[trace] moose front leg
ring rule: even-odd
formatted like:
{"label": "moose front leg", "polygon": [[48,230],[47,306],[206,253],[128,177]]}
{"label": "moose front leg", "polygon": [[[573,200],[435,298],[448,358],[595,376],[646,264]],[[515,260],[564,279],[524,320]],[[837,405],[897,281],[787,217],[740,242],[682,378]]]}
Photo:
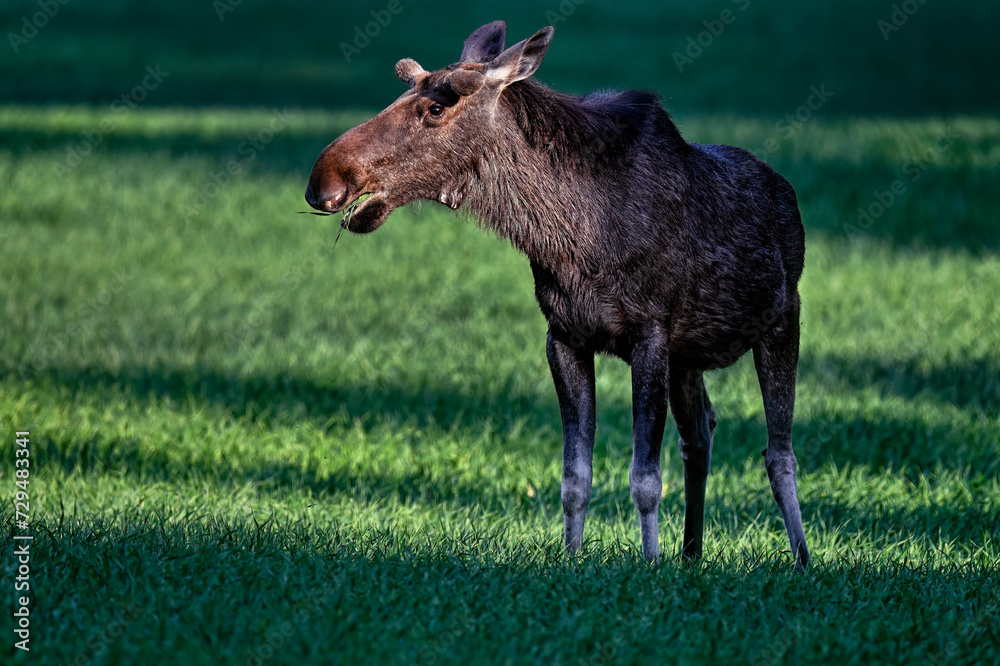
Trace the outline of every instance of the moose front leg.
{"label": "moose front leg", "polygon": [[659,331],[655,331],[637,344],[632,353],[633,431],[633,455],[630,472],[630,486],[633,499],[639,514],[643,558],[653,560],[659,556],[658,531],[658,508],[662,492],[662,481],[660,463],[660,453],[667,411],[668,391],[668,353],[665,335]]}
{"label": "moose front leg", "polygon": [[570,552],[578,552],[582,545],[584,524],[591,494],[593,452],[595,428],[595,387],[593,354],[556,340],[550,332],[547,341],[547,355],[559,402],[564,438],[564,460],[561,491],[565,524],[564,544]]}

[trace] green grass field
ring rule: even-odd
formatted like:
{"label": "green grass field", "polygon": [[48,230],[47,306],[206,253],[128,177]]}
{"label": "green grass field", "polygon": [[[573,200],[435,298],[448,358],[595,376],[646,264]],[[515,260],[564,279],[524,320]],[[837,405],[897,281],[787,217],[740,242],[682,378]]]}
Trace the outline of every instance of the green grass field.
{"label": "green grass field", "polygon": [[[31,653],[16,650],[14,632],[5,630],[0,661],[21,664],[602,664],[993,663],[1000,660],[1000,236],[1000,93],[978,77],[998,49],[987,27],[999,14],[992,4],[926,4],[884,42],[875,23],[892,8],[862,3],[749,6],[682,75],[669,56],[732,3],[629,7],[587,1],[561,22],[539,79],[578,93],[599,86],[646,86],[662,91],[687,139],[759,149],[795,185],[808,234],[796,427],[800,495],[814,567],[796,576],[760,454],[767,436],[751,359],[707,378],[719,417],[709,488],[705,560],[690,567],[678,562],[684,488],[675,430],[667,426],[659,562],[648,566],[639,556],[637,520],[628,489],[632,409],[627,366],[600,358],[594,488],[583,554],[568,558],[561,550],[561,430],[526,258],[434,202],[400,209],[374,236],[336,238],[337,219],[299,215],[308,170],[321,147],[398,94],[391,62],[410,55],[432,68],[454,60],[468,31],[510,11],[510,42],[529,35],[558,4],[465,7],[438,25],[414,0],[350,66],[336,48],[378,3],[341,9],[294,3],[284,10],[246,0],[219,22],[210,2],[130,8],[114,2],[68,3],[21,51],[0,60],[0,484],[5,495],[2,600],[15,609],[15,431],[30,430]],[[159,59],[169,77],[126,114],[110,109]],[[825,81],[835,97],[790,132],[775,127]],[[13,31],[35,3],[11,3],[0,16]],[[777,39],[790,63],[783,75],[773,58]],[[635,69],[613,64],[638,52],[637,56]]]}

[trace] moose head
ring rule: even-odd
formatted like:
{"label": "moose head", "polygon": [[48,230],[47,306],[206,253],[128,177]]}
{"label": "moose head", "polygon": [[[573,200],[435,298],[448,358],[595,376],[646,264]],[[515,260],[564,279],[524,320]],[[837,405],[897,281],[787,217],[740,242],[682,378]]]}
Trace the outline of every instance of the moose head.
{"label": "moose head", "polygon": [[396,63],[396,74],[410,88],[380,114],[343,134],[323,150],[314,164],[305,193],[306,201],[317,210],[331,213],[343,210],[364,195],[370,195],[351,213],[349,232],[366,233],[376,230],[394,209],[420,199],[436,200],[456,210],[466,195],[467,176],[477,168],[477,151],[470,149],[493,120],[500,94],[507,86],[531,76],[538,69],[552,39],[553,27],[543,28],[529,38],[505,49],[506,23],[497,20],[474,31],[465,42],[459,62],[430,73],[409,57]]}

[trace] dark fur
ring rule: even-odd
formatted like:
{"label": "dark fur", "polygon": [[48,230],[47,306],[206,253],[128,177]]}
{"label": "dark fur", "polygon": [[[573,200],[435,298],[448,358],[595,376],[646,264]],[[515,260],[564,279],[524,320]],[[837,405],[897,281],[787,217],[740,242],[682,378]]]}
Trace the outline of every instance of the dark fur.
{"label": "dark fur", "polygon": [[[795,462],[790,439],[798,345],[798,282],[803,269],[804,234],[792,186],[765,163],[741,148],[686,143],[655,94],[647,91],[601,92],[578,98],[555,92],[528,78],[480,91],[481,73],[524,48],[523,62],[540,61],[552,33],[543,31],[500,54],[504,30],[496,22],[478,30],[465,43],[475,58],[429,74],[410,61],[401,68],[414,89],[376,118],[344,135],[319,157],[306,196],[317,209],[334,210],[374,182],[389,194],[359,214],[359,231],[374,230],[393,207],[418,198],[433,198],[455,205],[461,201],[481,224],[507,239],[530,258],[538,303],[549,324],[548,352],[564,424],[564,506],[567,547],[579,548],[590,491],[594,424],[593,353],[614,354],[632,365],[635,421],[632,493],[640,515],[645,556],[657,556],[656,515],[660,489],[660,446],[668,402],[680,430],[687,496],[684,555],[701,555],[704,491],[716,419],[701,376],[703,370],[725,367],[753,348],[770,430],[766,461],[775,496],[783,512],[798,567],[808,563],[795,488]],[[430,104],[446,107],[440,122],[426,116]]]}
{"label": "dark fur", "polygon": [[802,273],[804,238],[794,193],[787,181],[747,151],[725,146],[686,144],[654,94],[640,91],[574,98],[553,92],[528,79],[511,85],[500,95],[501,111],[510,121],[493,126],[480,138],[476,158],[468,175],[466,200],[473,214],[487,227],[507,238],[530,258],[536,284],[536,296],[556,338],[577,342],[582,335],[589,350],[612,353],[629,362],[632,345],[648,321],[662,323],[670,340],[672,364],[695,369],[723,368],[734,360],[719,350],[751,349],[745,325],[784,308]]}

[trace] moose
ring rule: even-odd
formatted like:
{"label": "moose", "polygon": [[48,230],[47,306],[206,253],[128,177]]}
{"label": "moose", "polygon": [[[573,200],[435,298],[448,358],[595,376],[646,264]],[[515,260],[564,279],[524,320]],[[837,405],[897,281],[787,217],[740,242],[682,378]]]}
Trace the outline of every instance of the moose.
{"label": "moose", "polygon": [[426,198],[466,212],[529,257],[537,302],[548,323],[546,353],[556,390],[563,430],[562,500],[565,548],[574,553],[582,547],[585,518],[591,496],[595,417],[595,353],[615,356],[630,364],[633,400],[633,449],[629,477],[631,495],[639,515],[642,556],[650,561],[659,557],[658,511],[662,490],[660,454],[668,406],[676,422],[684,468],[685,515],[681,558],[696,560],[703,552],[705,492],[717,419],[702,374],[730,365],[751,348],[763,400],[768,438],[763,454],[772,492],[782,513],[796,569],[805,569],[809,562],[796,487],[796,462],[791,437],[799,345],[799,281],[804,263],[804,232],[793,187],[765,162],[739,147],[686,143],[654,91],[599,91],[580,97],[559,93],[531,79],[547,52],[555,30],[550,26],[505,49],[506,23],[494,20],[468,36],[458,62],[430,73],[409,57],[398,62],[394,70],[409,89],[376,116],[341,135],[320,153],[304,194],[311,207],[328,214],[345,211],[341,226],[358,234],[375,231],[395,208]]}

